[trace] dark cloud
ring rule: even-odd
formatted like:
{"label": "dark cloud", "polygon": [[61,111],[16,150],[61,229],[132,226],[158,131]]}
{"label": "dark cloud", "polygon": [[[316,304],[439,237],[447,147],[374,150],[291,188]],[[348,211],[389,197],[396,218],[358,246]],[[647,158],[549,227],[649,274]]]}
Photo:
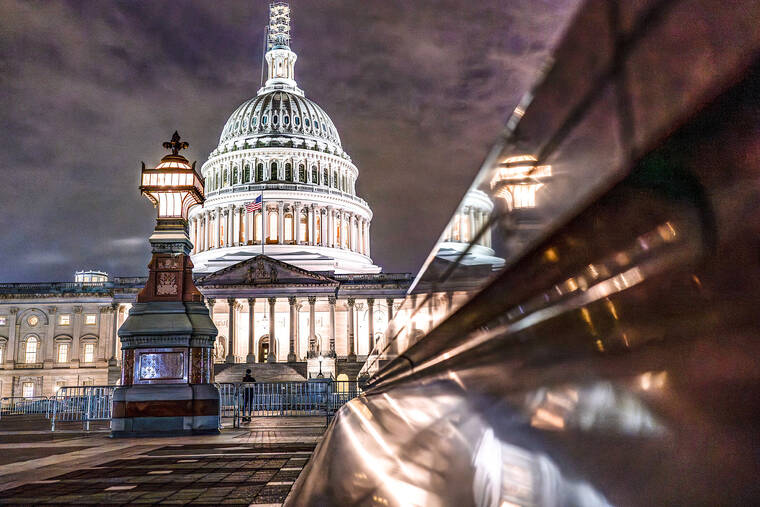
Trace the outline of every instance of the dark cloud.
{"label": "dark cloud", "polygon": [[[267,2],[196,1],[46,2],[0,0],[0,231],[0,281],[69,280],[76,268],[99,268],[120,275],[143,274],[149,257],[147,238],[153,226],[153,210],[137,191],[140,159],[153,164],[164,154],[160,144],[177,128],[191,143],[190,156],[202,163],[215,145],[229,113],[258,90]],[[295,72],[300,85],[335,121],[345,148],[359,168],[358,192],[373,207],[372,250],[374,260],[388,271],[417,271],[508,115],[536,75],[576,4],[576,0],[382,1],[336,0],[295,1],[293,7],[293,49],[300,55]]]}

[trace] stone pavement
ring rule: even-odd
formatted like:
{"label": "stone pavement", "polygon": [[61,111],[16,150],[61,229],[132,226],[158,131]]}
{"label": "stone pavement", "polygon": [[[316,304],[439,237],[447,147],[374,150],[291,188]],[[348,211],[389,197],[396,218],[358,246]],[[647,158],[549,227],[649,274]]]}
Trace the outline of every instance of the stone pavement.
{"label": "stone pavement", "polygon": [[292,417],[288,418],[255,418],[251,424],[239,429],[224,429],[221,435],[169,438],[110,439],[106,430],[84,432],[74,427],[55,433],[42,429],[20,430],[18,426],[32,428],[43,423],[10,418],[0,421],[0,504],[9,505],[49,504],[62,505],[100,504],[281,505],[325,430],[325,418]]}

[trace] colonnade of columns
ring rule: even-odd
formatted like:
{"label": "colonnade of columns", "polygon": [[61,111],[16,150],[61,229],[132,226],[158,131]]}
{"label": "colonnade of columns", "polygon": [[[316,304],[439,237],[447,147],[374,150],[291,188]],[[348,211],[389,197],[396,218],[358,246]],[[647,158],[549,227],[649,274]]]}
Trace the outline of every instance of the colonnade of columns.
{"label": "colonnade of columns", "polygon": [[[490,213],[474,207],[465,207],[454,216],[445,234],[444,241],[459,242],[470,242],[481,229],[487,225]],[[477,244],[490,248],[491,246],[491,234],[483,234],[478,240]]]}
{"label": "colonnade of columns", "polygon": [[[322,350],[316,335],[316,312],[317,296],[310,296],[303,298],[288,295],[289,313],[289,346],[286,360],[290,362],[302,360],[299,353],[299,345],[300,335],[298,314],[305,300],[308,305],[308,318],[309,324],[307,348],[307,357],[315,357],[320,354],[336,358],[336,306],[339,300],[334,296],[328,296],[326,300],[329,308],[329,329],[327,350]],[[247,298],[248,314],[248,352],[244,360],[250,362],[256,362],[256,338],[257,332],[267,331],[270,342],[269,355],[265,360],[269,362],[276,362],[275,347],[271,345],[277,343],[275,315],[276,303],[286,298],[267,297],[268,321],[268,330],[257,330],[255,326],[255,308],[256,298]],[[228,305],[228,325],[225,362],[232,363],[243,361],[237,324],[240,312],[245,307],[238,298],[225,298]],[[346,356],[349,361],[355,361],[357,348],[356,344],[355,313],[357,302],[356,298],[350,297],[345,299],[347,311]],[[375,298],[364,298],[368,311],[368,333],[369,337],[368,350],[372,350],[375,346],[374,337],[375,330],[374,315]],[[209,297],[206,301],[213,319],[217,300]],[[393,318],[393,298],[386,298],[388,309],[388,322]]]}
{"label": "colonnade of columns", "polygon": [[265,244],[292,244],[347,249],[370,257],[370,221],[362,215],[330,206],[321,206],[296,202],[273,201],[263,203],[263,211],[247,212],[244,205],[231,204],[211,209],[205,209],[200,213],[190,218],[190,233],[194,254],[212,249],[248,245],[260,245],[263,237]]}

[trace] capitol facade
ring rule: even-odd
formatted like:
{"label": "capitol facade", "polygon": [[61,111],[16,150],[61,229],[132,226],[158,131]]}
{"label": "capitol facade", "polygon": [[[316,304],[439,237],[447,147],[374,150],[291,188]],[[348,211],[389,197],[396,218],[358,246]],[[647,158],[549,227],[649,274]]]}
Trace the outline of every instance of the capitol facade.
{"label": "capitol facade", "polygon": [[[290,48],[290,8],[282,2],[271,4],[266,53],[267,79],[257,94],[235,109],[222,129],[219,143],[201,168],[207,200],[189,212],[189,224],[196,283],[206,300],[219,331],[215,349],[218,378],[239,381],[246,366],[261,363],[288,365],[291,374],[308,378],[316,376],[318,366],[326,376],[355,379],[364,358],[373,348],[411,284],[411,274],[385,274],[370,257],[370,226],[373,216],[370,205],[356,194],[357,168],[343,148],[336,126],[322,108],[307,97],[295,80],[296,53]],[[100,385],[117,383],[121,354],[117,333],[146,278],[140,277],[110,277],[100,272],[78,273],[75,282],[0,284],[0,396],[48,396],[64,385]]]}

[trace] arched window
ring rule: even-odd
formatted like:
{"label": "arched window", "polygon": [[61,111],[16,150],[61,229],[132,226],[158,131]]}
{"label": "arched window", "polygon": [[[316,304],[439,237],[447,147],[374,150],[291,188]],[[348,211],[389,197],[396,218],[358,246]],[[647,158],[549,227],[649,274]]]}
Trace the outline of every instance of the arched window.
{"label": "arched window", "polygon": [[38,340],[35,336],[31,336],[27,338],[25,346],[25,363],[37,363]]}
{"label": "arched window", "polygon": [[315,184],[319,184],[318,177],[318,171],[315,165],[312,168],[312,183]]}
{"label": "arched window", "polygon": [[277,164],[276,162],[272,162],[270,166],[270,180],[277,180],[278,178]]}
{"label": "arched window", "polygon": [[306,211],[302,211],[300,214],[299,224],[299,236],[298,241],[305,243],[309,241],[308,230],[308,216]]}
{"label": "arched window", "polygon": [[329,186],[328,170],[325,168],[323,171],[323,175],[322,184],[325,186]]}
{"label": "arched window", "polygon": [[275,114],[273,116],[273,124],[276,128],[278,126],[279,120],[278,116],[279,115]]}
{"label": "arched window", "polygon": [[216,172],[214,176],[214,180],[215,180],[213,187],[218,190],[219,188],[219,179],[220,177],[219,172]]}
{"label": "arched window", "polygon": [[310,125],[310,120],[307,116],[307,118],[305,118],[304,122],[306,127],[309,127]]}
{"label": "arched window", "polygon": [[290,163],[286,163],[285,166],[285,180],[287,181],[291,181],[293,180],[292,175],[292,166]]}
{"label": "arched window", "polygon": [[284,220],[283,229],[284,227],[283,236],[283,240],[287,242],[293,242],[293,229],[294,223],[293,216],[292,212],[286,212],[284,216]]}
{"label": "arched window", "polygon": [[255,180],[260,182],[264,180],[264,167],[263,163],[259,163],[257,166]]}
{"label": "arched window", "polygon": [[262,126],[266,126],[268,122],[268,118],[267,115],[264,115],[262,118],[261,122]]}
{"label": "arched window", "polygon": [[338,187],[338,175],[337,171],[334,171],[333,174],[333,187],[336,188]]}
{"label": "arched window", "polygon": [[290,123],[290,119],[288,115],[285,115],[283,118],[283,122],[285,126],[288,126]]}
{"label": "arched window", "polygon": [[237,167],[236,166],[233,170],[233,174],[232,183],[233,185],[239,183],[238,176],[239,176]]}
{"label": "arched window", "polygon": [[278,212],[274,210],[268,212],[268,232],[267,243],[276,243],[278,240]]}
{"label": "arched window", "polygon": [[297,116],[294,117],[294,122],[296,126],[300,126],[300,118]]}
{"label": "arched window", "polygon": [[225,170],[223,172],[223,185],[226,186],[228,185],[228,172],[229,171]]}
{"label": "arched window", "polygon": [[244,182],[250,182],[250,175],[251,177],[250,170],[250,164],[246,164],[245,166],[243,178]]}
{"label": "arched window", "polygon": [[306,169],[304,165],[300,163],[299,168],[299,181],[303,183],[306,183],[307,176],[306,173]]}

